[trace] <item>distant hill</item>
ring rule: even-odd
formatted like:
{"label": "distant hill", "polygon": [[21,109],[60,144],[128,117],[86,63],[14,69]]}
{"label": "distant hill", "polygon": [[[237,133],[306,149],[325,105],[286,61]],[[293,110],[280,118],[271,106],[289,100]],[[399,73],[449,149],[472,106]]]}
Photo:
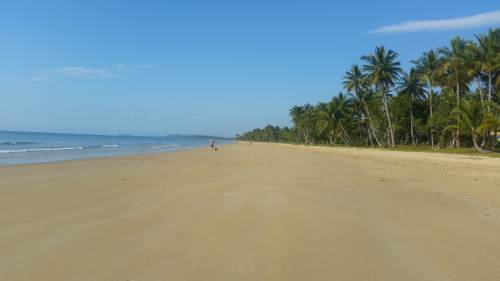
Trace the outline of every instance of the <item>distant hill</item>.
{"label": "distant hill", "polygon": [[171,138],[177,138],[196,139],[210,139],[227,140],[232,140],[235,138],[228,138],[216,136],[200,135],[189,135],[175,134],[171,134],[173,135],[168,135],[164,137]]}

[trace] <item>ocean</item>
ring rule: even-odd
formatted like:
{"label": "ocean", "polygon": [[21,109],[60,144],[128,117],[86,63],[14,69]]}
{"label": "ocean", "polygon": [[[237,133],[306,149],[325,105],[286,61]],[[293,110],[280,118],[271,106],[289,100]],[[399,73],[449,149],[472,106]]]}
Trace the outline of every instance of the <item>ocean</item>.
{"label": "ocean", "polygon": [[[0,131],[0,165],[7,165],[48,162],[87,158],[116,156],[163,152],[176,151],[205,147],[210,150],[209,140],[203,139],[178,139],[163,137],[117,136],[72,134]],[[233,143],[232,141],[224,140],[215,140],[215,146]]]}

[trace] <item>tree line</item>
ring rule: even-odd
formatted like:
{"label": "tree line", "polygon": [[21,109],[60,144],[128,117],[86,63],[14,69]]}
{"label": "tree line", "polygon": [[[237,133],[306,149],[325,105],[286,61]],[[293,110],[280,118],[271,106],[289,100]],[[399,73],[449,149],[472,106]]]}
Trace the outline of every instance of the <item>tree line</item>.
{"label": "tree line", "polygon": [[489,29],[487,34],[474,34],[475,40],[464,39],[457,36],[449,41],[449,45],[430,50],[415,60],[410,61],[413,65],[407,73],[403,71],[397,58],[399,54],[382,46],[376,48],[373,54],[361,56],[362,66],[353,65],[343,78],[343,86],[345,93],[341,92],[330,101],[293,107],[289,111],[293,127],[274,127],[269,125],[262,129],[255,129],[235,137],[239,140],[276,142],[281,141],[299,143],[357,146],[377,146],[394,147],[398,145],[428,145],[435,149],[473,146],[481,153],[492,153],[497,143],[496,139],[500,124],[500,106],[498,94],[500,90],[500,28]]}

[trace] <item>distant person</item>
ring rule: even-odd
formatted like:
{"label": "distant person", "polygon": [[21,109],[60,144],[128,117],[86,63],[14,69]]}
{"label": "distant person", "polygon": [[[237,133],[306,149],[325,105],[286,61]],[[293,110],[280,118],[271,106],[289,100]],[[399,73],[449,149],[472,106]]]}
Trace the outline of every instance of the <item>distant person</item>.
{"label": "distant person", "polygon": [[211,149],[213,152],[214,148],[214,142],[213,138],[210,142]]}
{"label": "distant person", "polygon": [[252,140],[250,143],[250,146],[252,146]]}

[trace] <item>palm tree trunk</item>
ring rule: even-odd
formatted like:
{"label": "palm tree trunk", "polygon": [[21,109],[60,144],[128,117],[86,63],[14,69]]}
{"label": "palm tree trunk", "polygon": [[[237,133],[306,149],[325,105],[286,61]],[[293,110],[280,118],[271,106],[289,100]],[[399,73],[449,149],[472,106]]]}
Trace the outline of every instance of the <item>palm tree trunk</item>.
{"label": "palm tree trunk", "polygon": [[[487,130],[487,139],[488,145],[487,149],[488,151],[492,151],[492,143],[490,130]],[[488,101],[492,102],[491,101],[492,83],[492,75],[490,72],[489,77],[489,90]],[[488,113],[492,112],[491,111],[491,108],[489,104],[488,106]]]}
{"label": "palm tree trunk", "polygon": [[358,122],[358,129],[360,137],[360,140],[362,140],[361,128],[360,123],[361,116],[359,116],[358,120],[357,124]]}
{"label": "palm tree trunk", "polygon": [[394,133],[390,116],[389,112],[388,105],[385,93],[383,92],[382,92],[384,103],[384,108],[385,106],[387,116],[390,129],[389,130],[390,138],[392,142],[392,147],[395,147],[394,134]]}
{"label": "palm tree trunk", "polygon": [[480,98],[481,102],[485,102],[483,100],[483,95],[479,80],[479,76],[477,77],[476,78],[476,82],[477,80],[478,87],[480,94]]}
{"label": "palm tree trunk", "polygon": [[[478,88],[480,92],[480,98],[482,104],[484,102],[483,97],[482,89],[479,81],[479,76],[477,76],[476,79],[478,86]],[[482,141],[481,148],[484,148],[486,140],[486,136],[485,138],[484,136]],[[484,131],[483,134],[483,136],[487,135],[486,134],[486,131]]]}
{"label": "palm tree trunk", "polygon": [[347,132],[342,125],[342,128],[347,137],[352,145],[356,146],[350,137]]}
{"label": "palm tree trunk", "polygon": [[485,154],[490,154],[495,152],[492,151],[486,151],[482,149],[482,148],[478,146],[477,141],[477,136],[473,136],[473,142],[475,147],[478,152]]}
{"label": "palm tree trunk", "polygon": [[411,131],[412,145],[415,145],[414,137],[413,126],[413,115],[412,106],[413,94],[410,98],[410,105],[411,121]]}
{"label": "palm tree trunk", "polygon": [[367,111],[371,127],[372,131],[378,145],[379,146],[381,146],[380,142],[379,142],[375,132],[374,129],[374,127],[372,121],[370,112],[368,107],[366,103],[363,98],[363,101],[365,105],[365,107]]}
{"label": "palm tree trunk", "polygon": [[[432,118],[433,113],[432,110],[432,94],[433,96],[432,90],[432,86],[430,81],[429,80],[430,93],[429,91],[430,103],[430,117]],[[433,150],[434,148],[433,131],[432,129],[431,129],[430,133],[431,135],[431,144]]]}
{"label": "palm tree trunk", "polygon": [[350,146],[349,142],[347,141],[343,135],[344,134],[340,135],[340,136],[342,140],[346,146]]}
{"label": "palm tree trunk", "polygon": [[372,147],[374,147],[374,146],[371,135],[370,129],[368,127],[368,131],[370,142]]}
{"label": "palm tree trunk", "polygon": [[492,142],[493,142],[492,147],[492,151],[495,147],[495,145],[497,141],[497,135],[498,131],[496,128],[494,131],[494,136]]}
{"label": "palm tree trunk", "polygon": [[[457,92],[456,90],[457,98],[457,107],[459,106],[460,100],[460,95],[459,84],[457,81]],[[459,135],[459,129],[457,129],[456,148],[460,148]],[[459,126],[459,123],[457,123],[457,126]]]}

